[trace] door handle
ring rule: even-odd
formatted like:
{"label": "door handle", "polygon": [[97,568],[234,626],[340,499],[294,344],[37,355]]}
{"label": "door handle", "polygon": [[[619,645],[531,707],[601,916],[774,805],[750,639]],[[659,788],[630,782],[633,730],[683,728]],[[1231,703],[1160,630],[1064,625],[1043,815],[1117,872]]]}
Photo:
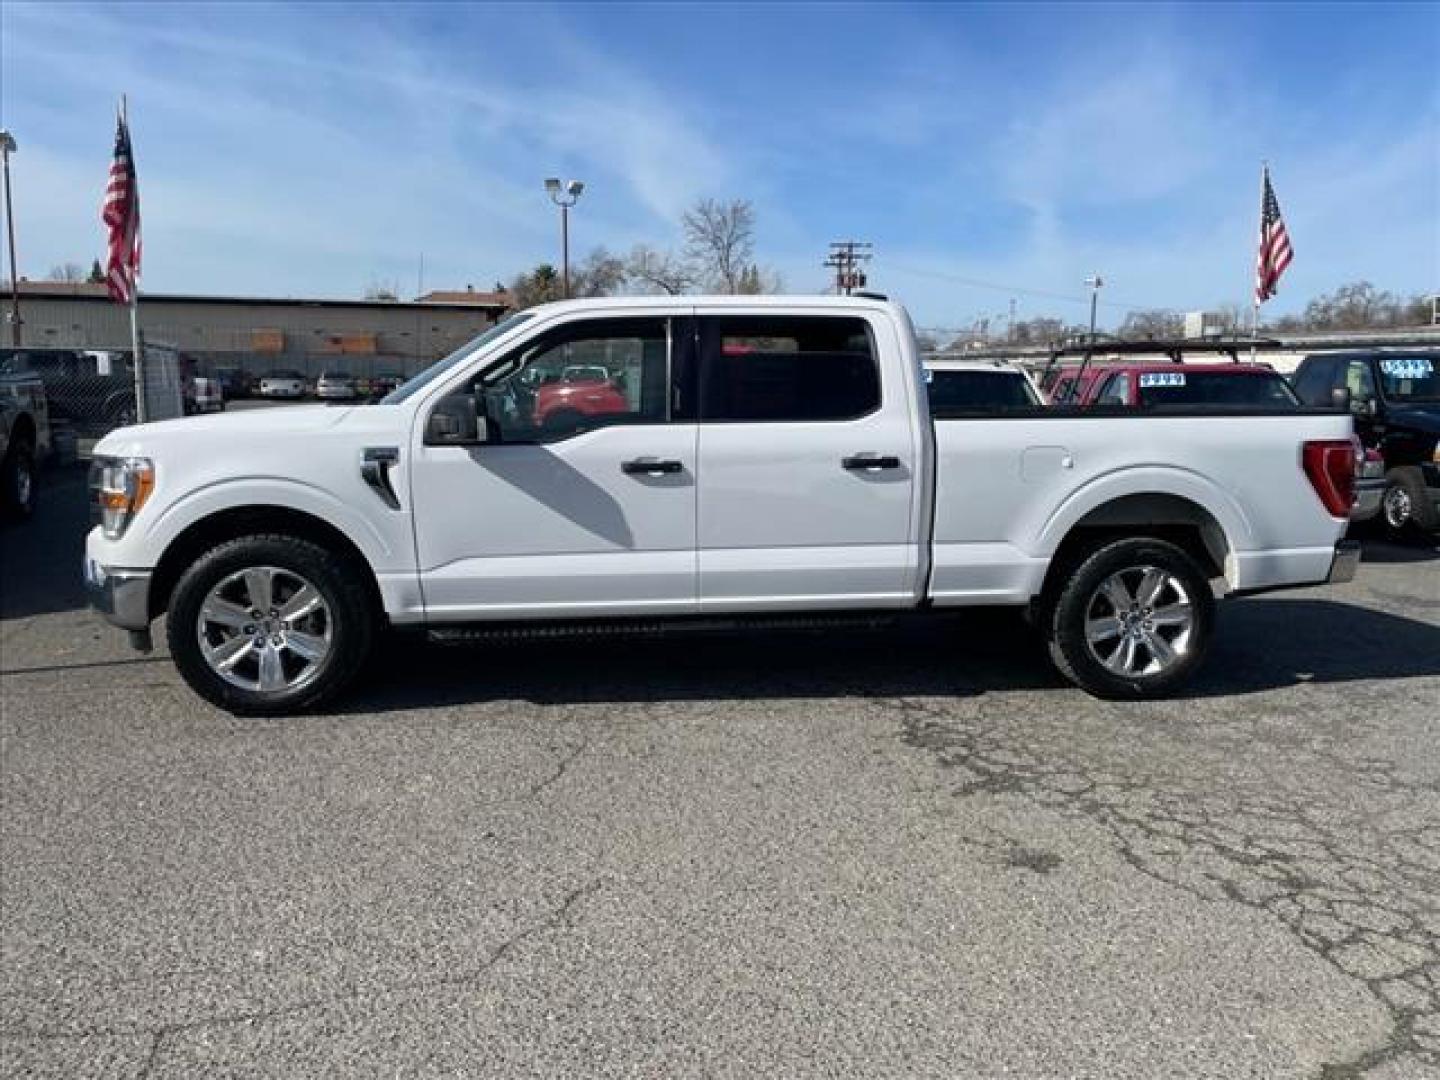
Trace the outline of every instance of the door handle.
{"label": "door handle", "polygon": [[621,466],[623,472],[627,474],[653,475],[672,474],[683,472],[682,462],[675,460],[661,460],[650,458],[643,458],[623,462]]}
{"label": "door handle", "polygon": [[848,470],[897,469],[901,466],[900,459],[895,456],[870,453],[863,453],[845,457],[841,460],[843,467]]}

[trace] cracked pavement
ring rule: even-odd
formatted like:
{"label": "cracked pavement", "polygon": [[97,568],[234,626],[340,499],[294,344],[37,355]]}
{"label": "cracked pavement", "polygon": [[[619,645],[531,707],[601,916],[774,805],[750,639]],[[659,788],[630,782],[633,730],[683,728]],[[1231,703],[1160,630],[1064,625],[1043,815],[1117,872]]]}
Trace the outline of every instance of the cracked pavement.
{"label": "cracked pavement", "polygon": [[1100,703],[1061,685],[1015,618],[983,614],[890,630],[435,648],[391,644],[367,684],[334,715],[277,721],[236,720],[193,699],[162,656],[138,657],[78,607],[82,479],[58,476],[36,522],[0,533],[0,1075],[16,1077],[741,1075],[1440,1078],[1440,549],[1372,544],[1355,583],[1225,604],[1214,656],[1190,695],[1165,703]]}

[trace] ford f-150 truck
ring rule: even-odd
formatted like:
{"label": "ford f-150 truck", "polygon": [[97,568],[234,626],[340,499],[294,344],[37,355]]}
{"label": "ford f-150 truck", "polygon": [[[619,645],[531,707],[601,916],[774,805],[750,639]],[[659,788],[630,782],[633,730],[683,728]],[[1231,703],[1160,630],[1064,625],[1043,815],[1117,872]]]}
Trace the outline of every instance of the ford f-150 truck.
{"label": "ford f-150 truck", "polygon": [[[1019,410],[932,420],[913,327],[903,308],[880,297],[672,297],[568,301],[521,311],[371,405],[254,411],[129,427],[102,439],[91,471],[95,525],[87,539],[84,571],[93,604],[143,648],[162,613],[174,662],[196,693],[236,713],[270,714],[317,706],[353,681],[387,628],[418,627],[437,637],[685,624],[734,624],[1002,604],[1027,607],[1061,673],[1095,695],[1145,698],[1176,689],[1200,664],[1213,633],[1215,596],[1342,580],[1353,576],[1359,550],[1341,539],[1351,505],[1357,443],[1349,414],[1292,407],[1237,413]],[[537,426],[525,371],[599,362],[624,382],[626,409]]]}

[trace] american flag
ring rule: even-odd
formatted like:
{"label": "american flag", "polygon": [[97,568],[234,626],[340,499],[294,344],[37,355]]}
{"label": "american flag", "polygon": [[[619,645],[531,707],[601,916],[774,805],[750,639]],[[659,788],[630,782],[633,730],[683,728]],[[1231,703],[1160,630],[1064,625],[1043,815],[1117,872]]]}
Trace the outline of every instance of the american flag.
{"label": "american flag", "polygon": [[1285,270],[1293,260],[1293,250],[1270,179],[1268,167],[1263,172],[1263,187],[1256,285],[1256,303],[1261,303],[1276,294],[1278,281]]}
{"label": "american flag", "polygon": [[101,218],[108,230],[106,283],[111,300],[128,304],[134,301],[141,263],[141,243],[138,186],[128,126],[123,116],[118,120],[114,153]]}

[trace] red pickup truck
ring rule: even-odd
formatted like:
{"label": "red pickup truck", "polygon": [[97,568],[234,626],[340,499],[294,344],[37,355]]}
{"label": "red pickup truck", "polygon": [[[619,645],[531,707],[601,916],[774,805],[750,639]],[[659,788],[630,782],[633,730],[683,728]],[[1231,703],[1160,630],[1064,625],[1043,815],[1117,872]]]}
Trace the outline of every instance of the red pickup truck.
{"label": "red pickup truck", "polygon": [[1082,374],[1079,369],[1061,369],[1056,384],[1064,403],[1084,407],[1093,405],[1154,406],[1298,406],[1299,402],[1286,380],[1271,368],[1259,364],[1172,363],[1164,362],[1147,364],[1104,364],[1086,368]]}
{"label": "red pickup truck", "polygon": [[[1114,341],[1056,349],[1041,381],[1054,404],[1062,406],[1118,405],[1128,407],[1298,407],[1300,402],[1285,379],[1267,365],[1240,362],[1239,355],[1251,341]],[[1187,362],[1186,355],[1195,353],[1229,357],[1229,362]]]}

